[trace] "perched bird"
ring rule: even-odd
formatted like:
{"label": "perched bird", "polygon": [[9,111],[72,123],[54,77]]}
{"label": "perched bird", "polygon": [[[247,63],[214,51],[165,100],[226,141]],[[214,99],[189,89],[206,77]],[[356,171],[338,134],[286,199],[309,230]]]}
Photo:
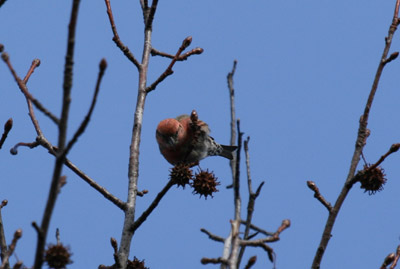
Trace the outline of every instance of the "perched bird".
{"label": "perched bird", "polygon": [[156,132],[156,137],[159,147],[161,153],[168,162],[174,165],[180,163],[197,163],[201,160],[209,156],[221,156],[229,159],[233,159],[233,152],[238,148],[235,146],[229,146],[218,144],[210,135],[209,137],[210,129],[206,123],[198,119],[196,111],[193,111],[191,115],[181,115],[174,119],[170,118],[162,121],[158,124]]}

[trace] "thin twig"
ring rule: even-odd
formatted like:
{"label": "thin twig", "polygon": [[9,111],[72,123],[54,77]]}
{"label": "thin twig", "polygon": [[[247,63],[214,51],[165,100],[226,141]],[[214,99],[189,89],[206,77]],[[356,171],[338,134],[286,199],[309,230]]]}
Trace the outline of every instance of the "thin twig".
{"label": "thin twig", "polygon": [[[190,36],[186,38],[183,41],[176,54],[173,58],[171,62],[165,71],[161,74],[157,80],[153,82],[150,86],[146,88],[146,92],[148,93],[152,91],[156,88],[158,84],[162,82],[164,79],[173,74],[173,70],[172,69],[174,65],[183,51],[190,45],[192,41],[192,37]],[[154,2],[156,0],[153,0],[153,4]]]}
{"label": "thin twig", "polygon": [[390,268],[390,269],[394,269],[396,267],[400,257],[400,245],[399,245],[396,250],[396,254],[392,264]]}
{"label": "thin twig", "polygon": [[368,168],[369,170],[373,170],[374,169],[378,166],[391,154],[398,151],[400,147],[400,143],[395,143],[397,144],[392,144],[389,150],[382,156],[380,158],[377,162]]}
{"label": "thin twig", "polygon": [[170,179],[168,183],[166,185],[158,194],[150,205],[141,215],[133,224],[131,229],[134,233],[147,218],[151,213],[158,205],[161,200],[172,186],[175,184],[175,180],[174,179]]}
{"label": "thin twig", "polygon": [[319,201],[327,208],[328,212],[331,212],[332,209],[332,205],[327,201],[326,200],[321,194],[318,187],[316,185],[313,181],[307,181],[307,185],[314,193],[314,197]]}
{"label": "thin twig", "polygon": [[203,228],[201,228],[200,231],[208,235],[209,238],[215,241],[220,242],[224,242],[225,240],[225,239],[219,236],[213,234],[207,230]]}
{"label": "thin twig", "polygon": [[[2,263],[3,263],[5,259],[8,254],[8,249],[5,236],[4,228],[1,211],[2,211],[2,208],[6,206],[8,202],[5,198],[1,203],[0,208],[0,255]],[[9,265],[8,261],[5,265],[5,269],[9,269]]]}
{"label": "thin twig", "polygon": [[73,0],[70,21],[68,27],[67,52],[66,51],[63,84],[63,95],[62,108],[60,120],[58,127],[59,131],[58,138],[58,145],[57,143],[58,150],[54,167],[51,184],[47,201],[40,228],[41,233],[38,233],[38,239],[34,264],[34,268],[41,268],[43,263],[44,251],[47,236],[51,218],[55,205],[56,200],[59,192],[60,182],[63,165],[65,161],[65,155],[62,154],[65,148],[67,133],[67,127],[71,98],[71,93],[73,78],[73,64],[75,41],[75,36],[80,0]]}
{"label": "thin twig", "polygon": [[399,23],[399,17],[398,19],[400,0],[397,0],[394,11],[392,22],[389,28],[388,35],[385,39],[385,46],[379,63],[371,90],[362,116],[361,117],[354,151],[348,175],[344,185],[338,197],[334,206],[330,212],[318,247],[312,264],[312,269],[319,269],[321,264],[322,258],[325,252],[330,239],[332,236],[332,230],[334,226],[336,218],[347,195],[354,183],[353,180],[357,166],[360,160],[360,156],[365,145],[367,134],[367,127],[370,110],[376,93],[383,69],[389,61],[387,56],[389,52],[394,34]]}
{"label": "thin twig", "polygon": [[275,254],[272,248],[266,244],[264,243],[267,241],[264,241],[261,239],[257,240],[242,240],[241,243],[242,247],[243,246],[260,247],[266,251],[268,255],[269,260],[272,262],[274,262],[275,261],[274,256],[275,258]]}
{"label": "thin twig", "polygon": [[[52,113],[47,109],[29,92],[27,88],[26,89],[21,89],[21,90],[27,99],[28,99],[32,102],[35,107],[47,116],[57,125],[59,124],[59,119]],[[40,66],[40,60],[35,58],[32,62],[30,69],[29,69],[27,74],[23,80],[24,84],[26,85],[30,77],[36,68]]]}
{"label": "thin twig", "polygon": [[0,267],[1,268],[5,268],[6,264],[10,263],[9,262],[9,258],[13,253],[16,247],[18,241],[22,236],[22,231],[23,230],[19,229],[15,231],[13,239],[9,247],[8,248],[7,253],[3,260],[2,259],[2,263]]}
{"label": "thin twig", "polygon": [[11,117],[10,119],[8,119],[4,125],[4,131],[0,139],[0,148],[1,150],[2,146],[4,143],[8,135],[8,134],[12,128],[13,124],[13,121]]}
{"label": "thin twig", "polygon": [[[250,224],[250,228],[255,231],[259,233],[261,233],[267,236],[270,236],[274,234],[274,233],[266,231],[266,230],[260,228],[253,224]],[[242,219],[241,224],[246,225],[247,225],[247,223],[244,219],[243,221]]]}
{"label": "thin twig", "polygon": [[[252,187],[252,182],[250,170],[250,159],[248,143],[249,144],[250,137],[246,137],[248,138],[244,141],[244,147],[246,162],[247,179],[248,187],[249,198],[247,208],[247,213],[245,229],[243,237],[244,240],[249,239],[250,227],[255,206],[255,201],[259,194],[264,183],[263,181],[258,188],[256,193],[253,192]],[[237,266],[239,269],[241,261],[245,251],[245,247],[242,247],[239,253]]]}
{"label": "thin twig", "polygon": [[[185,61],[192,55],[198,55],[202,53],[203,53],[204,49],[198,47],[193,49],[192,50],[181,55],[177,58],[177,61]],[[154,56],[159,56],[168,58],[173,59],[177,56],[175,55],[174,55],[162,52],[152,48],[151,51],[151,55]]]}
{"label": "thin twig", "polygon": [[224,264],[226,265],[228,263],[227,260],[224,259],[220,257],[218,258],[205,258],[205,257],[201,259],[201,262],[203,265],[208,264]]}
{"label": "thin twig", "polygon": [[15,145],[10,149],[10,153],[13,155],[17,155],[18,153],[18,149],[20,146],[29,147],[31,149],[36,147],[40,145],[40,143],[36,141],[34,142],[28,143],[24,142],[20,142]]}
{"label": "thin twig", "polygon": [[27,100],[27,101],[31,101],[36,107],[39,110],[47,116],[57,125],[59,124],[59,119],[42,105],[29,91],[27,86],[26,85],[30,77],[34,71],[39,65],[40,67],[40,60],[38,59],[34,59],[24,79],[22,81],[19,77],[13,67],[11,63],[9,55],[7,53],[3,53],[2,55],[2,59],[4,60],[12,74],[18,85],[21,91],[24,95]]}
{"label": "thin twig", "polygon": [[[18,86],[25,96],[28,105],[29,115],[33,124],[38,135],[38,136],[42,136],[43,135],[40,128],[39,124],[36,118],[33,110],[32,103],[30,99],[31,95],[30,95],[26,85],[23,80],[21,80],[12,66],[9,55],[8,54],[4,52],[1,56],[3,60],[7,65],[13,76],[18,85]],[[32,65],[30,69],[29,68],[28,74],[32,72],[31,71],[33,64]],[[28,76],[27,74],[26,78],[28,79],[30,75]]]}
{"label": "thin twig", "polygon": [[105,59],[102,59],[99,65],[99,71],[97,80],[94,93],[92,100],[91,105],[87,114],[79,127],[73,137],[69,142],[66,147],[63,153],[64,156],[66,156],[71,148],[75,144],[78,139],[80,135],[82,135],[86,128],[89,122],[95,106],[100,88],[100,84],[106,68],[107,67],[107,63]]}
{"label": "thin twig", "polygon": [[381,266],[380,269],[386,269],[388,265],[389,265],[393,262],[395,258],[395,254],[393,253],[391,253],[385,257],[384,261]]}
{"label": "thin twig", "polygon": [[[145,19],[145,29],[147,29],[151,31],[152,29],[153,22],[155,13],[157,8],[158,2],[158,0],[152,0],[152,4],[148,13],[146,14]],[[147,2],[146,4],[148,5]]]}
{"label": "thin twig", "polygon": [[114,41],[117,46],[124,54],[137,68],[139,70],[141,69],[141,65],[130,51],[128,47],[124,45],[120,38],[118,34],[114,20],[110,2],[110,0],[105,0],[105,1],[107,8],[107,12],[112,30],[114,36],[112,40]]}
{"label": "thin twig", "polygon": [[[126,204],[122,201],[113,195],[106,189],[100,185],[93,179],[87,175],[82,171],[74,164],[69,160],[70,159],[65,158],[64,164],[69,168],[77,175],[106,198],[121,209],[124,210],[126,209]],[[51,145],[51,144],[48,140],[43,137],[38,139],[37,143],[38,143],[47,149],[49,153],[55,156],[57,155],[57,151],[55,147]]]}

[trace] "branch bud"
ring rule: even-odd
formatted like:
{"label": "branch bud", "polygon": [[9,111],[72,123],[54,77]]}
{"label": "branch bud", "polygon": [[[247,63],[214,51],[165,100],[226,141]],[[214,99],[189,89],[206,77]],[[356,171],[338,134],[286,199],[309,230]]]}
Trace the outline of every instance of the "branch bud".
{"label": "branch bud", "polygon": [[9,60],[9,56],[8,53],[5,52],[1,54],[1,59],[2,57],[3,61],[7,62]]}
{"label": "branch bud", "polygon": [[107,62],[105,58],[103,58],[100,62],[99,66],[100,70],[104,70],[103,71],[107,68]]}
{"label": "branch bud", "polygon": [[4,126],[4,132],[8,133],[12,128],[13,124],[13,121],[11,117],[10,119],[8,119]]}
{"label": "branch bud", "polygon": [[185,39],[182,44],[183,49],[185,49],[190,45],[192,41],[192,37],[190,36],[186,38]]}
{"label": "branch bud", "polygon": [[400,143],[395,143],[397,144],[393,144],[390,148],[390,152],[392,152],[393,153],[398,151],[400,147]]}
{"label": "branch bud", "polygon": [[394,52],[389,56],[390,57],[386,59],[386,63],[388,63],[394,60],[398,57],[399,53],[400,52]]}
{"label": "branch bud", "polygon": [[194,48],[192,51],[193,54],[202,54],[204,51],[204,49],[197,47],[198,48]]}
{"label": "branch bud", "polygon": [[2,208],[8,204],[8,200],[6,199],[4,199],[1,204],[0,208]]}
{"label": "branch bud", "polygon": [[395,258],[395,254],[394,253],[390,253],[385,259],[383,265],[384,267],[385,265],[385,267],[389,265],[393,262]]}
{"label": "branch bud", "polygon": [[17,229],[14,234],[14,238],[18,239],[22,237],[22,230],[21,229]]}
{"label": "branch bud", "polygon": [[34,66],[39,67],[41,63],[42,62],[38,59],[34,59],[32,63],[32,65],[36,65]]}

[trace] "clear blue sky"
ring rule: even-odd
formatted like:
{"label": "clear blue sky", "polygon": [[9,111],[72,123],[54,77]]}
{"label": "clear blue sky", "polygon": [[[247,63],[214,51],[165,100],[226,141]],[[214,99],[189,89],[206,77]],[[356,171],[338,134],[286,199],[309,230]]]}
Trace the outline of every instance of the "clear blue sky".
{"label": "clear blue sky", "polygon": [[[254,185],[267,181],[255,205],[254,224],[274,232],[283,219],[289,218],[293,225],[281,235],[281,240],[270,245],[277,253],[277,269],[310,268],[327,216],[327,211],[314,197],[306,185],[306,180],[314,180],[327,200],[334,203],[347,175],[360,119],[384,45],[384,39],[392,18],[395,1],[316,1],[244,1],[208,0],[204,1],[160,1],[154,22],[153,45],[158,50],[175,53],[185,36],[193,36],[191,48],[202,47],[205,53],[176,64],[173,74],[148,96],[145,108],[141,147],[139,189],[149,189],[149,194],[138,199],[137,214],[143,211],[167,181],[170,166],[160,155],[155,139],[155,128],[160,120],[197,110],[200,118],[209,123],[214,137],[221,143],[229,143],[229,102],[226,78],[234,59],[238,60],[235,82],[237,115],[246,138],[250,136],[251,171]],[[138,82],[137,71],[113,43],[104,1],[82,1],[77,28],[75,67],[69,135],[73,134],[87,111],[94,88],[100,59],[106,57],[108,65],[92,120],[87,130],[70,153],[69,158],[86,173],[119,198],[126,200],[129,147]],[[222,184],[212,200],[191,195],[191,190],[172,188],[160,205],[135,235],[131,253],[141,259],[151,268],[205,268],[200,263],[201,257],[219,257],[222,253],[222,244],[210,240],[199,229],[204,228],[220,236],[227,236],[233,216],[233,193],[225,188],[232,180],[226,159],[213,157],[203,161],[201,167],[213,170]],[[26,103],[4,63],[0,63],[0,125],[10,117],[14,118],[14,126],[0,153],[0,200],[8,198],[9,204],[2,211],[7,240],[11,240],[15,229],[23,228],[23,236],[18,243],[16,254],[28,266],[32,266],[37,234],[31,226],[32,221],[40,222],[48,192],[54,160],[43,148],[30,149],[21,148],[17,156],[11,156],[8,151],[15,143],[35,141],[36,134],[27,114]],[[38,1],[8,0],[0,10],[0,43],[4,44],[19,75],[23,77],[35,57],[42,61],[28,83],[30,91],[52,111],[59,116],[67,27],[72,1]],[[339,215],[321,268],[378,268],[387,254],[394,251],[400,241],[400,218],[398,212],[400,201],[400,155],[394,154],[383,164],[388,180],[383,191],[373,196],[363,193],[358,184],[352,189]],[[64,186],[57,202],[50,229],[49,242],[55,242],[55,229],[60,227],[62,243],[71,246],[73,263],[69,268],[96,268],[100,264],[112,265],[113,260],[110,236],[120,241],[123,213],[65,167],[68,184]],[[399,116],[400,112],[399,63],[398,59],[386,66],[372,109],[369,125],[371,132],[364,154],[372,164],[394,143],[400,142]],[[143,27],[139,1],[112,1],[113,12],[121,39],[140,60],[142,51]],[[149,80],[153,82],[169,63],[165,58],[151,58]],[[42,129],[50,141],[56,142],[56,127],[45,117],[37,112]],[[272,268],[263,250],[248,248],[245,256],[258,255],[256,268]],[[242,179],[243,217],[247,198],[243,164]],[[394,38],[392,51],[400,50],[399,33]]]}

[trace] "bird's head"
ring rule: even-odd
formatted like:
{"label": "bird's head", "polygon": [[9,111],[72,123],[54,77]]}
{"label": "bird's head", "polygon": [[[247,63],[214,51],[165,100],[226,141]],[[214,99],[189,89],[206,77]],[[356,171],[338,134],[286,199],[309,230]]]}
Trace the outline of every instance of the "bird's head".
{"label": "bird's head", "polygon": [[160,122],[157,127],[156,134],[156,138],[160,147],[173,147],[180,143],[180,140],[183,134],[183,127],[181,123],[175,119],[170,118],[172,119],[166,119]]}

